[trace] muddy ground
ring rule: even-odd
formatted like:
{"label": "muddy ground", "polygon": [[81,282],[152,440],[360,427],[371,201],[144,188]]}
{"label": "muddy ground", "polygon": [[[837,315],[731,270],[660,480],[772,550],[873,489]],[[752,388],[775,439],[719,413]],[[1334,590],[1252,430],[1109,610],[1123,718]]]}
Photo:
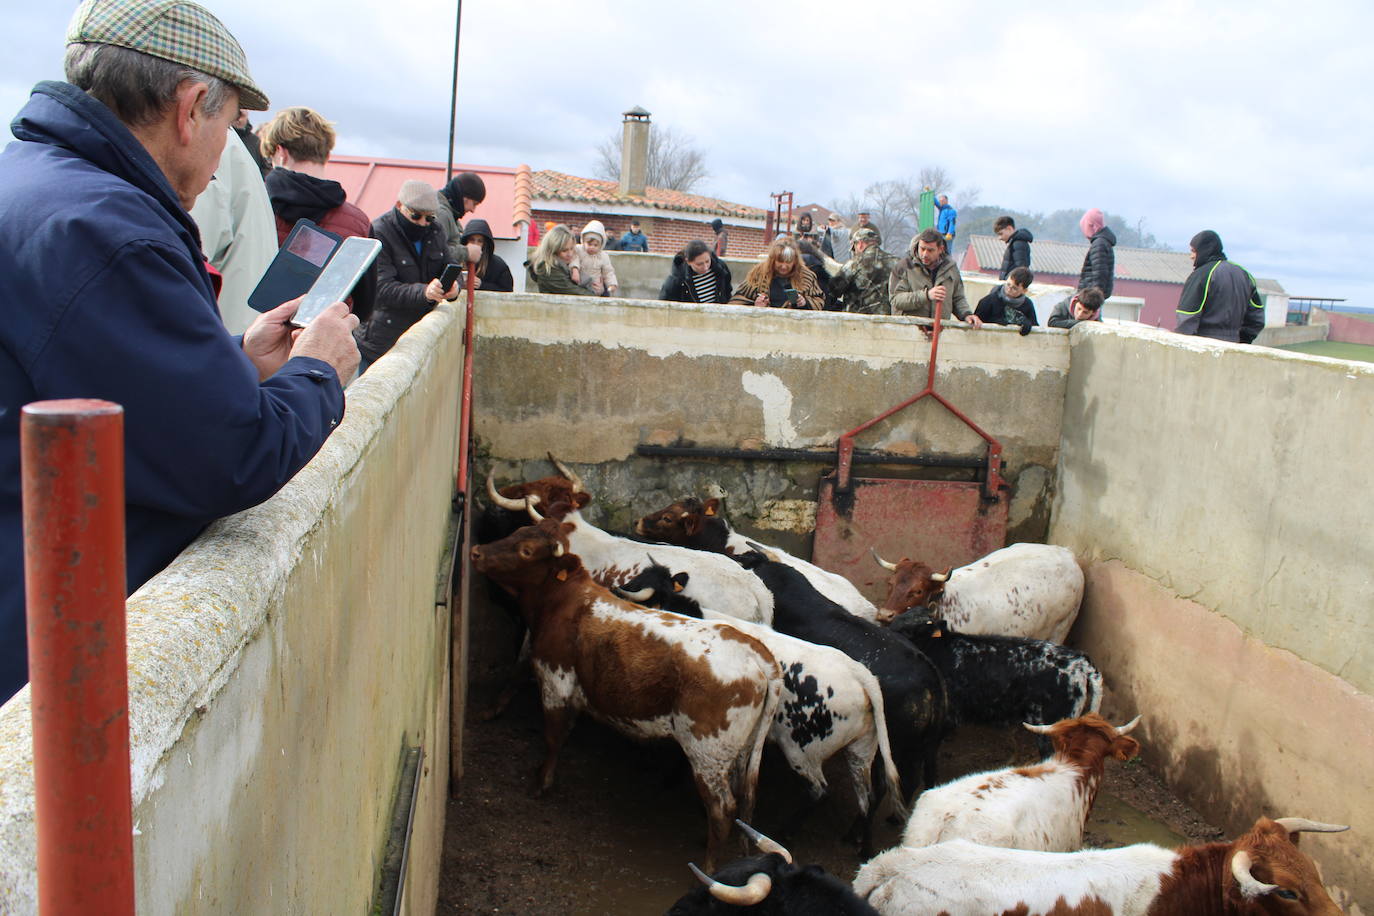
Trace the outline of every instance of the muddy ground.
{"label": "muddy ground", "polygon": [[[674,746],[650,747],[634,744],[589,719],[582,718],[562,751],[554,789],[543,799],[533,799],[534,773],[543,753],[540,710],[533,686],[527,686],[502,718],[484,723],[471,716],[465,732],[465,775],[456,798],[449,802],[438,914],[520,914],[524,916],[633,916],[663,913],[693,882],[686,863],[704,858],[705,818],[689,779],[671,780],[679,753]],[[849,880],[861,863],[857,849],[839,840],[855,810],[838,774],[831,780],[832,796],[796,824],[804,786],[771,747],[764,759],[754,826],[786,845],[801,863],[817,863]],[[1217,839],[1220,833],[1170,794],[1142,763],[1109,761],[1104,785],[1088,827],[1087,844],[1104,847],[1147,841],[1168,845]],[[942,748],[939,780],[1036,758],[1031,735],[966,727]],[[898,841],[902,827],[880,821],[875,846],[884,849]],[[491,694],[477,690],[470,709],[483,709]]]}

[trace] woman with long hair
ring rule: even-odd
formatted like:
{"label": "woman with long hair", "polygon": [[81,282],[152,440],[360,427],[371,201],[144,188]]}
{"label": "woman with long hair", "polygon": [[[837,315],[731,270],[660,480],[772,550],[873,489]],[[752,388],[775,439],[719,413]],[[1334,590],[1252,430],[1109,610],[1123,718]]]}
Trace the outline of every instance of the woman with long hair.
{"label": "woman with long hair", "polygon": [[730,300],[731,304],[761,307],[823,309],[824,295],[813,272],[803,264],[801,252],[796,241],[789,237],[773,241],[762,260],[751,269]]}
{"label": "woman with long hair", "polygon": [[571,265],[575,251],[576,239],[567,225],[559,224],[547,230],[531,258],[525,263],[529,280],[540,293],[590,296],[591,292],[577,284],[571,273]]}

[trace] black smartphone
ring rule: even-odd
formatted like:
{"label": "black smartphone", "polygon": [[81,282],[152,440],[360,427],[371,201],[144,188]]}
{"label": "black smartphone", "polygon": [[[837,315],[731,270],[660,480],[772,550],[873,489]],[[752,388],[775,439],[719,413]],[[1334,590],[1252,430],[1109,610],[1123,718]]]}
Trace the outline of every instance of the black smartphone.
{"label": "black smartphone", "polygon": [[439,278],[441,284],[442,290],[446,293],[459,278],[461,274],[461,268],[458,264],[449,263],[444,268]]}

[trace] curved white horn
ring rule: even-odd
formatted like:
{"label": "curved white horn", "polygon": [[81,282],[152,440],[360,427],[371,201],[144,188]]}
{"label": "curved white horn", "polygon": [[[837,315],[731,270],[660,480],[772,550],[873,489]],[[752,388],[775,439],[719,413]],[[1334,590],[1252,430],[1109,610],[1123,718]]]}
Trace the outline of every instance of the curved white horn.
{"label": "curved white horn", "polygon": [[487,478],[487,491],[489,499],[497,506],[512,511],[524,511],[526,507],[526,501],[522,499],[514,499],[502,496],[495,486],[493,474],[489,471]]}
{"label": "curved white horn", "polygon": [[586,492],[583,482],[579,476],[571,470],[550,453],[546,453],[549,459],[563,476],[572,483],[574,492]]}
{"label": "curved white horn", "polygon": [[655,591],[653,587],[646,587],[635,592],[631,592],[620,588],[615,589],[616,593],[626,600],[636,603],[641,604],[649,600],[653,597]]}
{"label": "curved white horn", "polygon": [[1342,832],[1349,829],[1348,825],[1329,824],[1296,817],[1275,818],[1275,822],[1289,832]]}
{"label": "curved white horn", "polygon": [[738,887],[722,884],[706,875],[693,863],[689,863],[689,867],[697,878],[708,887],[710,894],[717,899],[728,904],[739,906],[750,906],[762,902],[768,895],[771,890],[772,879],[765,873],[755,873],[744,886]]}
{"label": "curved white horn", "polygon": [[1046,735],[1050,733],[1053,727],[1052,725],[1039,725],[1023,722],[1023,727],[1029,731],[1038,734]]}
{"label": "curved white horn", "polygon": [[1116,728],[1118,735],[1126,735],[1136,728],[1141,719],[1141,715],[1137,715],[1137,716],[1125,724]]}
{"label": "curved white horn", "polygon": [[791,853],[780,844],[759,832],[741,820],[736,818],[735,822],[740,828],[756,845],[764,853],[776,853],[782,856],[788,864],[792,864],[793,860]]}
{"label": "curved white horn", "polygon": [[530,496],[526,498],[526,504],[524,507],[532,519],[536,523],[540,522],[545,518],[535,508],[535,503],[539,501],[537,496]]}
{"label": "curved white horn", "polygon": [[554,557],[561,557],[567,552],[561,541],[555,543],[553,554]]}
{"label": "curved white horn", "polygon": [[941,573],[931,573],[930,576],[931,581],[936,582],[944,582],[948,581],[948,575]]}
{"label": "curved white horn", "polygon": [[889,571],[895,572],[897,569],[897,565],[888,561],[884,560],[881,556],[877,554],[875,549],[870,546],[870,553],[878,564],[883,568]]}
{"label": "curved white horn", "polygon": [[1232,855],[1231,871],[1243,895],[1247,898],[1253,898],[1267,894],[1276,889],[1277,885],[1263,883],[1254,878],[1251,873],[1252,861],[1248,852],[1241,850]]}

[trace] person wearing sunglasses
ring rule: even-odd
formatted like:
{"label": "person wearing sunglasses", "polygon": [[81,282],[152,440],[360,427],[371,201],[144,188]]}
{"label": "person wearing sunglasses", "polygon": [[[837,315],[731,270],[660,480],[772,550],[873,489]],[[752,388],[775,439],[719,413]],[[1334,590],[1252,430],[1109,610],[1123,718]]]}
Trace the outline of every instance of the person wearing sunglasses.
{"label": "person wearing sunglasses", "polygon": [[445,232],[437,221],[438,195],[433,187],[421,180],[408,180],[401,185],[394,208],[372,222],[371,235],[383,244],[376,262],[377,286],[373,314],[355,333],[362,358],[360,373],[392,347],[402,334],[443,300],[456,298],[460,292],[458,282],[445,291],[438,279],[449,260]]}

